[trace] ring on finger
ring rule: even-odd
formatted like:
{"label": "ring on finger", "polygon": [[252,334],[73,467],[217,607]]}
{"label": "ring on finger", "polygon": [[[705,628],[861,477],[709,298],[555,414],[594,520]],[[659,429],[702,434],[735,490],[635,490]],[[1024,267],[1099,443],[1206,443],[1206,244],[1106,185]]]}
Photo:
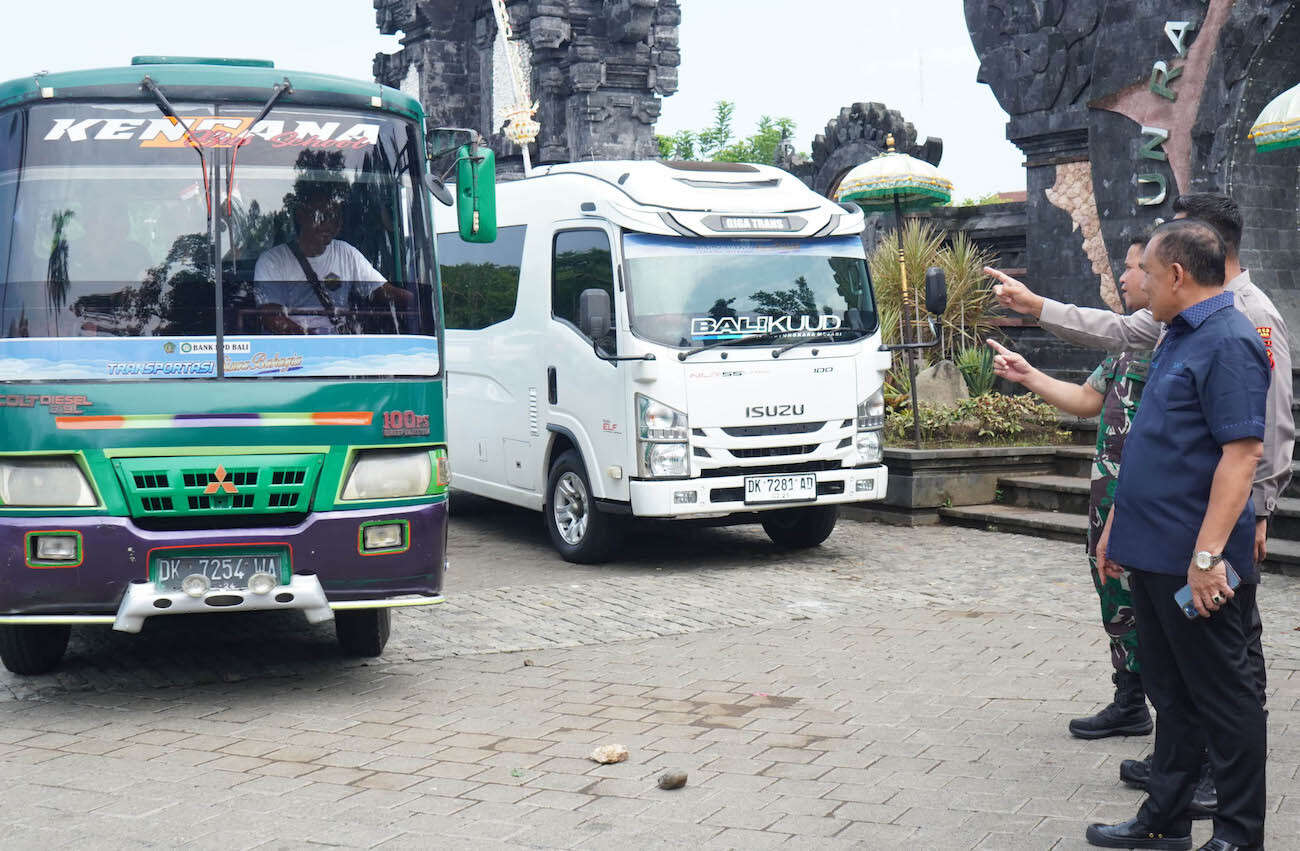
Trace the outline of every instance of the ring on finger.
{"label": "ring on finger", "polygon": [[1219,605],[1224,602],[1224,598],[1220,594],[1216,593],[1210,598],[1214,604]]}

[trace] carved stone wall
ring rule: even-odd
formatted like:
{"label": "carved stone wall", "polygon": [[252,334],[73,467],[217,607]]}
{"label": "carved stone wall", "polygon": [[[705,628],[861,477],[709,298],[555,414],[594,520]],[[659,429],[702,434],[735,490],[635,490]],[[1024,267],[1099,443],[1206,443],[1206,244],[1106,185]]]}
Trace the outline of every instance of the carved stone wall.
{"label": "carved stone wall", "polygon": [[[1300,13],[1290,0],[965,0],[967,24],[981,64],[979,80],[988,84],[1010,116],[1007,136],[1026,153],[1029,275],[1035,288],[1047,296],[1089,306],[1105,306],[1121,267],[1129,233],[1172,215],[1172,201],[1182,191],[1226,191],[1242,206],[1247,224],[1242,261],[1283,312],[1294,335],[1300,327],[1300,236],[1297,231],[1300,203],[1300,150],[1259,153],[1245,136],[1250,124],[1269,99],[1300,80]],[[1053,203],[1059,172],[1090,169],[1092,202],[1112,272],[1108,282],[1096,237],[1079,219],[1088,202],[1074,191],[1063,208]],[[1094,355],[1057,344],[1040,331],[1026,330],[1024,347],[1050,367],[1083,370]]]}
{"label": "carved stone wall", "polygon": [[[658,156],[653,130],[661,110],[661,99],[677,91],[678,31],[681,14],[678,0],[506,0],[513,34],[523,45],[528,79],[542,130],[531,154],[535,163],[566,162],[581,159],[638,159]],[[375,57],[374,71],[377,81],[416,93],[427,111],[430,124],[476,128],[487,138],[506,171],[520,156],[519,149],[503,137],[501,107],[514,101],[513,85],[504,63],[503,46],[489,0],[374,0],[379,29],[386,34],[402,33],[400,52]]]}

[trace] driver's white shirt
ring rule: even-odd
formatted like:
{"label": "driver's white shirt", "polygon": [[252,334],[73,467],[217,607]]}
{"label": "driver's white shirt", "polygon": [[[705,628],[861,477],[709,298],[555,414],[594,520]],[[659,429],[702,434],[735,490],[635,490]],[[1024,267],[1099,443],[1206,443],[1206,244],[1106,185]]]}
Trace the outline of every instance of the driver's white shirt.
{"label": "driver's white shirt", "polygon": [[[313,287],[307,285],[303,269],[287,244],[279,244],[261,254],[256,263],[254,273],[254,290],[257,304],[282,304],[292,319],[309,333],[332,333],[333,327]],[[331,300],[338,309],[347,310],[352,299],[365,299],[386,280],[381,273],[373,267],[357,249],[344,241],[335,239],[331,241],[320,255],[306,258]]]}

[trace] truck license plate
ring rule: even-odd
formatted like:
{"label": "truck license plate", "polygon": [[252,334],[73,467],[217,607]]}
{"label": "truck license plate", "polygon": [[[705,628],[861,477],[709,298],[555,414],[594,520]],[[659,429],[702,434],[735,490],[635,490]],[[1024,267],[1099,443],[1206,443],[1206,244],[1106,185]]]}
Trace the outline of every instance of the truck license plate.
{"label": "truck license plate", "polygon": [[789,475],[748,476],[744,479],[746,503],[763,503],[809,501],[815,500],[817,495],[817,484],[815,475],[809,474]]}
{"label": "truck license plate", "polygon": [[183,580],[189,575],[198,574],[205,576],[213,589],[246,590],[250,578],[257,573],[265,573],[275,577],[278,583],[281,579],[279,555],[240,555],[236,556],[184,556],[156,558],[154,562],[155,586],[161,591],[180,591]]}

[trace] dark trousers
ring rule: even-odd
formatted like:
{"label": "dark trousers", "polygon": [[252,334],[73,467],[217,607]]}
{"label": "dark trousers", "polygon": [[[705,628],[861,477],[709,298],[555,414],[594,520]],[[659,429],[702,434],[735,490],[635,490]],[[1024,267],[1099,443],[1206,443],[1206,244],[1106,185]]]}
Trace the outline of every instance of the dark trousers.
{"label": "dark trousers", "polygon": [[1145,822],[1157,828],[1184,828],[1188,823],[1185,815],[1199,777],[1203,751],[1207,749],[1218,792],[1218,810],[1214,820],[1214,836],[1242,846],[1262,844],[1265,813],[1266,720],[1259,678],[1262,656],[1255,658],[1252,624],[1257,585],[1242,584],[1235,597],[1211,618],[1186,619],[1172,597],[1186,581],[1185,576],[1132,571],[1132,588],[1139,633],[1139,651],[1144,689],[1157,711],[1156,739],[1147,799],[1140,814]]}

